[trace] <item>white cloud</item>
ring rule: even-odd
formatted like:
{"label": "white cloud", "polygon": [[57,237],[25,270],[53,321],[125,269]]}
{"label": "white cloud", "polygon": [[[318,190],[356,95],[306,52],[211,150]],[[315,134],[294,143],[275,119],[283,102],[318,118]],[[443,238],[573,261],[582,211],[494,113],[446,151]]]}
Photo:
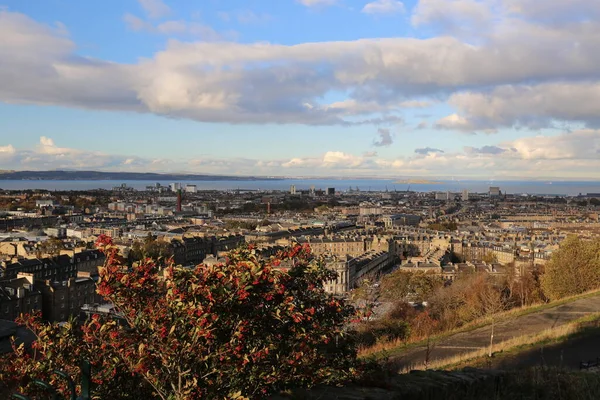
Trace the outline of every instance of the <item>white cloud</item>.
{"label": "white cloud", "polygon": [[10,167],[21,170],[31,169],[35,170],[44,169],[94,169],[109,170],[114,169],[119,170],[144,169],[150,166],[153,161],[133,156],[128,157],[111,155],[99,152],[57,146],[51,137],[41,136],[38,145],[32,149],[16,149],[13,145],[0,146],[0,159]]}
{"label": "white cloud", "polygon": [[159,0],[138,0],[138,2],[150,19],[151,18],[155,19],[164,17],[170,15],[171,11],[170,7],[166,5],[163,1]]}
{"label": "white cloud", "polygon": [[187,160],[152,159],[133,156],[113,155],[88,150],[60,147],[50,137],[42,137],[38,146],[32,149],[17,149],[10,145],[0,146],[0,158],[3,163],[2,168],[27,169],[80,169],[138,171],[219,173],[239,175],[284,175],[377,176],[443,176],[528,178],[551,177],[555,179],[563,178],[598,179],[595,175],[600,167],[600,130],[585,129],[551,136],[530,136],[507,142],[493,143],[478,148],[466,146],[462,152],[443,152],[439,149],[428,147],[416,149],[414,155],[395,158],[382,158],[375,152],[368,152],[358,155],[342,151],[332,150],[318,155],[298,156],[287,159],[260,160],[245,158],[220,158],[210,157]]}
{"label": "white cloud", "polygon": [[307,7],[311,7],[328,6],[334,5],[340,0],[297,0],[299,3]]}
{"label": "white cloud", "polygon": [[0,156],[3,156],[15,154],[16,150],[11,144],[7,144],[9,145],[0,146]]}
{"label": "white cloud", "polygon": [[435,127],[442,129],[467,130],[472,130],[473,128],[470,122],[465,118],[457,114],[452,114],[438,120],[435,124]]}
{"label": "white cloud", "polygon": [[472,32],[488,32],[494,19],[494,15],[492,7],[496,0],[419,0],[413,11],[411,19],[412,24],[417,27],[424,26],[429,26],[438,31],[451,33]]}
{"label": "white cloud", "polygon": [[510,85],[498,86],[490,92],[463,92],[452,95],[449,99],[449,104],[459,110],[468,120],[477,121],[476,125],[485,128],[511,127],[516,126],[532,128],[536,129],[553,126],[557,120],[579,122],[595,127],[600,125],[600,82],[575,82],[571,83],[561,82],[535,85]]}
{"label": "white cloud", "polygon": [[546,136],[524,137],[507,144],[512,153],[525,160],[591,160],[600,161],[600,131],[587,129],[585,130],[580,130],[570,133],[565,133],[555,136]]}
{"label": "white cloud", "polygon": [[[170,40],[163,50],[136,63],[122,64],[79,56],[64,27],[40,24],[21,14],[0,10],[0,36],[4,39],[0,51],[0,101],[111,110],[135,111],[208,122],[247,123],[297,123],[311,125],[392,123],[401,121],[406,108],[450,98],[453,114],[438,121],[436,127],[462,131],[491,131],[504,126],[546,126],[555,120],[582,121],[593,127],[597,101],[594,91],[600,83],[600,52],[600,25],[594,21],[578,22],[575,17],[564,18],[570,25],[549,22],[549,15],[540,20],[531,20],[536,4],[526,0],[513,1],[498,21],[493,12],[501,1],[452,0],[458,10],[488,7],[489,20],[486,12],[464,11],[471,21],[481,21],[488,29],[481,39],[461,40],[457,37],[443,36],[426,39],[406,38],[373,39],[283,45],[266,43],[194,42],[190,37],[219,40],[214,31],[196,22],[170,20],[150,23],[134,16],[124,17],[132,29],[153,31],[167,35],[186,35],[186,41]],[[434,6],[442,4],[433,0],[421,0],[413,16],[419,25],[435,21]],[[332,104],[323,104],[323,99],[343,92],[348,97]],[[576,1],[593,15],[599,6]],[[533,121],[526,120],[524,113],[530,109]],[[444,12],[446,19],[463,17]],[[567,4],[566,0],[553,0],[552,4]]]}
{"label": "white cloud", "polygon": [[362,10],[363,13],[372,14],[391,14],[402,13],[406,11],[404,5],[401,1],[393,0],[377,0],[372,2],[365,5]]}

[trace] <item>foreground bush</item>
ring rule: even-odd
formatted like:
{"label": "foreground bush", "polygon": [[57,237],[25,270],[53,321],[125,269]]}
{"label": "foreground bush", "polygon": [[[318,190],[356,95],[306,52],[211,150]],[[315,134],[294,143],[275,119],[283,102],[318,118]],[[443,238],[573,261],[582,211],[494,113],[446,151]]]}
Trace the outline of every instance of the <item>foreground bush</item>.
{"label": "foreground bush", "polygon": [[[98,244],[107,256],[97,291],[116,306],[126,323],[94,316],[79,329],[72,323],[63,327],[41,324],[35,317],[23,320],[38,336],[30,353],[20,346],[0,367],[2,380],[27,391],[32,391],[31,378],[39,378],[56,383],[50,372],[54,368],[64,369],[77,380],[79,359],[86,358],[92,362],[97,396],[106,399],[131,398],[190,399],[261,398],[270,393],[293,386],[308,387],[318,383],[334,383],[350,379],[355,375],[356,352],[343,333],[343,327],[354,310],[323,291],[322,283],[336,276],[312,259],[308,248],[297,246],[269,260],[260,260],[251,248],[232,252],[224,265],[204,266],[188,269],[170,266],[162,270],[153,260],[147,259],[128,269],[108,238],[101,238]],[[276,270],[283,260],[293,266],[287,271]]]}

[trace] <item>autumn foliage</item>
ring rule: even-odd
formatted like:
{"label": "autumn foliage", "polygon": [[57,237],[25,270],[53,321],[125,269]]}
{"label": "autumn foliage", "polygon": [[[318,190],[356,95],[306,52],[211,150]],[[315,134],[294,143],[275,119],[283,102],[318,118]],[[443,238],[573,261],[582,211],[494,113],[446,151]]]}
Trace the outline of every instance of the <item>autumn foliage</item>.
{"label": "autumn foliage", "polygon": [[546,296],[553,300],[586,292],[587,291],[600,288],[600,239],[589,240],[584,240],[574,236],[569,236],[561,245],[559,250],[553,253],[551,260],[545,269],[545,273],[542,279],[542,287]]}
{"label": "autumn foliage", "polygon": [[[200,265],[193,269],[170,266],[162,268],[149,258],[128,268],[110,239],[102,237],[97,244],[107,254],[107,262],[101,273],[97,292],[116,306],[122,318],[106,318],[94,316],[80,327],[73,322],[64,326],[42,324],[35,316],[23,320],[39,337],[30,351],[20,346],[0,368],[1,380],[23,390],[32,390],[31,378],[40,378],[60,385],[60,380],[50,374],[53,369],[62,369],[77,379],[79,361],[83,358],[91,361],[97,398],[109,399],[130,398],[193,399],[263,398],[270,393],[293,386],[308,387],[318,383],[332,383],[352,379],[357,373],[354,347],[344,334],[345,323],[353,314],[353,309],[323,291],[322,283],[335,275],[311,257],[309,248],[296,246],[270,259],[260,259],[251,247],[233,251],[224,264],[212,266]],[[292,266],[287,270],[279,270],[278,266],[284,263]]]}

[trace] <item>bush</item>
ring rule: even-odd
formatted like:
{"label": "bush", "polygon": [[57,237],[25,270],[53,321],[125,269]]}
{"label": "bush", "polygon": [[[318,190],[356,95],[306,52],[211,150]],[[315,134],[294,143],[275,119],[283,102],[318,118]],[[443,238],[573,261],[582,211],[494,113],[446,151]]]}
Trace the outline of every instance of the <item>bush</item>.
{"label": "bush", "polygon": [[542,278],[542,286],[545,296],[550,299],[554,300],[596,289],[600,287],[600,239],[589,241],[582,240],[575,236],[571,236],[561,243],[560,249],[553,254],[550,262],[546,265],[545,272]]}
{"label": "bush", "polygon": [[382,319],[375,322],[372,327],[372,330],[374,334],[378,339],[382,338],[389,341],[396,340],[404,340],[408,338],[410,334],[410,328],[408,323],[404,321],[400,320],[392,319]]}
{"label": "bush", "polygon": [[[32,377],[55,382],[50,373],[55,368],[64,369],[77,380],[79,359],[86,358],[92,361],[97,394],[104,399],[132,398],[191,399],[261,398],[270,393],[293,386],[309,387],[319,383],[334,383],[353,378],[356,374],[356,353],[351,341],[344,339],[343,327],[354,312],[352,308],[324,292],[322,284],[336,275],[311,258],[309,247],[296,246],[269,260],[260,260],[251,248],[240,249],[230,254],[225,264],[210,267],[201,265],[192,270],[170,266],[164,269],[148,258],[128,269],[109,239],[102,237],[98,244],[108,257],[102,272],[97,292],[114,304],[128,323],[122,324],[95,316],[79,329],[74,326],[45,325],[32,318],[23,321],[39,336],[34,345],[35,356],[30,356],[22,346],[0,368],[2,378],[27,391],[32,389]],[[276,269],[284,261],[289,261],[294,266],[286,272]]]}

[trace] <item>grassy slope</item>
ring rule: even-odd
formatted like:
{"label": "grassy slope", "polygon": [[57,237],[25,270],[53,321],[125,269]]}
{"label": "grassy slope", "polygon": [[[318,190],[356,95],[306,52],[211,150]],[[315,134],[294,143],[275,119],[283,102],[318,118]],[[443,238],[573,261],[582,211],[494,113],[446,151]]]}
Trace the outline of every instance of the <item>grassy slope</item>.
{"label": "grassy slope", "polygon": [[[581,299],[592,297],[600,295],[600,290],[595,290],[578,295],[565,298],[552,302],[539,304],[521,308],[517,308],[498,314],[495,319],[496,323],[513,319],[526,315],[565,304]],[[426,346],[427,339],[423,339],[408,343],[400,341],[377,344],[369,348],[363,349],[359,352],[359,357],[374,357],[379,359],[396,356],[408,350],[418,347],[422,347]],[[448,331],[434,335],[429,340],[435,342],[458,333],[468,332],[491,324],[491,318],[483,318],[471,322],[461,327]]]}

